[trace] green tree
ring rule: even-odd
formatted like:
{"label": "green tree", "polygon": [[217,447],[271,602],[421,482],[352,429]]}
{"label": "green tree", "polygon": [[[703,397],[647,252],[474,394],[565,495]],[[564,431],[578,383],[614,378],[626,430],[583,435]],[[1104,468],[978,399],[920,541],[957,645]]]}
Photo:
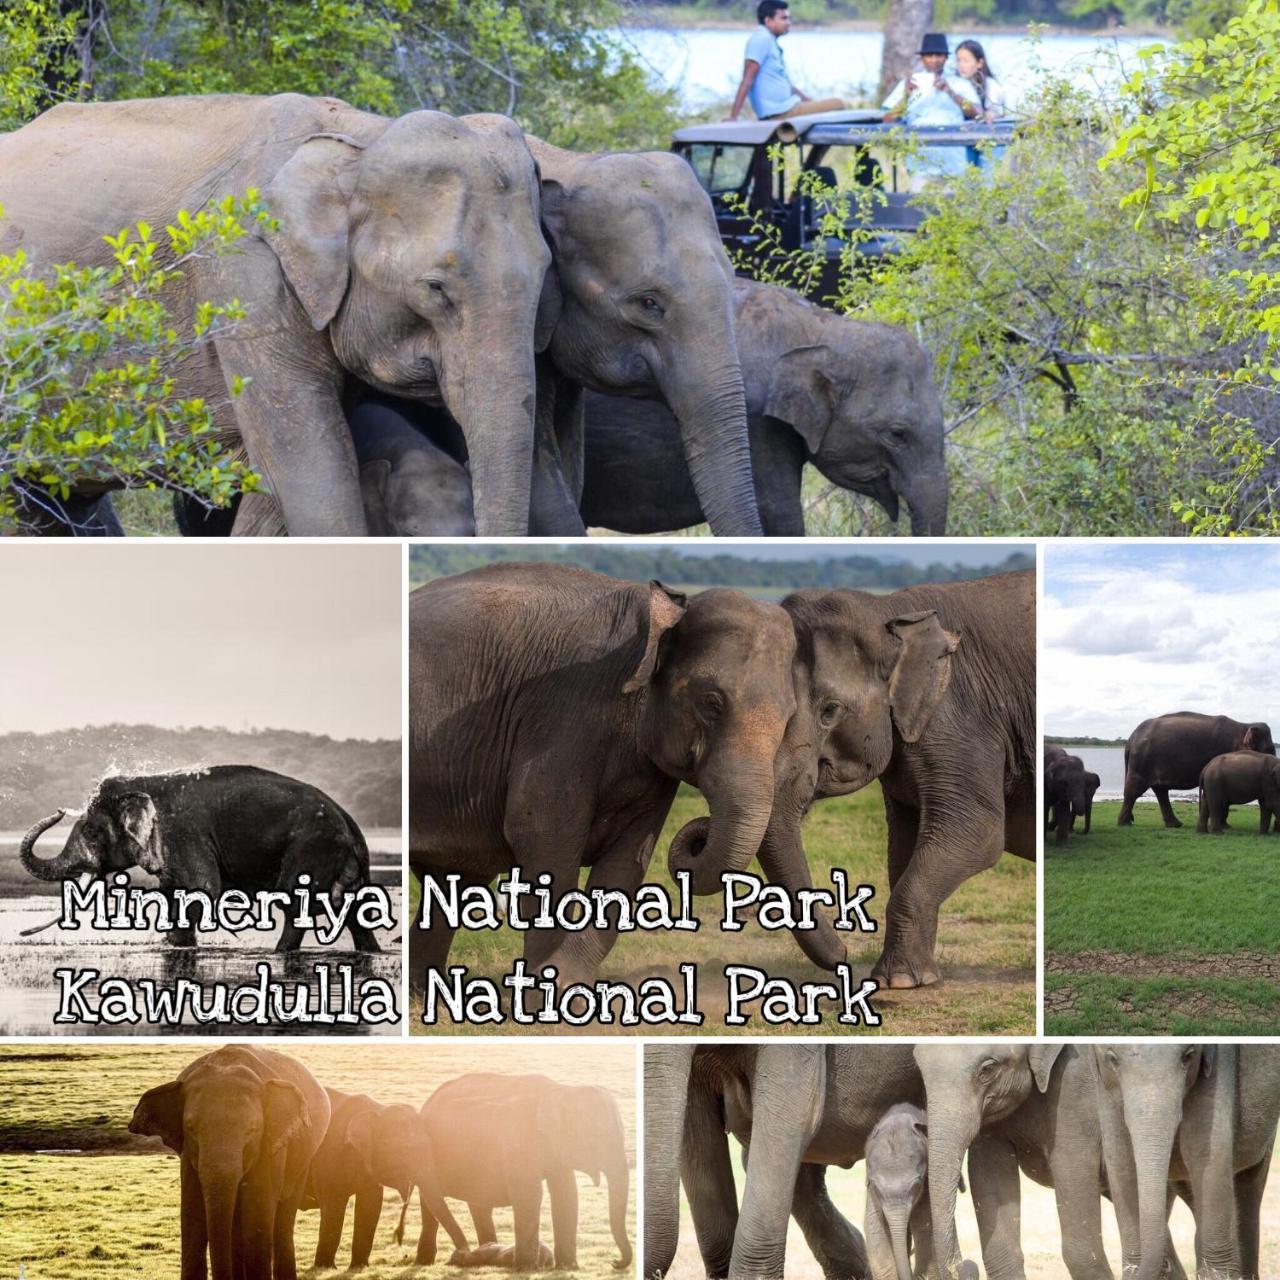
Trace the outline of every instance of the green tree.
{"label": "green tree", "polygon": [[74,67],[70,52],[79,24],[79,14],[63,14],[52,0],[8,0],[0,5],[0,132],[17,128],[50,104],[51,98],[58,96],[73,79]]}

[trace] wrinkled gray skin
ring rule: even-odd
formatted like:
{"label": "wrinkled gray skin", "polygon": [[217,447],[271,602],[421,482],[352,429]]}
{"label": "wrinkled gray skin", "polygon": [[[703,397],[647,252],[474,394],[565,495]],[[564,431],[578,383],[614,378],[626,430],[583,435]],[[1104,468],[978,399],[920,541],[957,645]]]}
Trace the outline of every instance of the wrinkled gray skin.
{"label": "wrinkled gray skin", "polygon": [[1197,832],[1221,834],[1226,826],[1230,806],[1258,801],[1260,834],[1269,834],[1273,815],[1277,823],[1276,831],[1280,834],[1280,759],[1256,750],[1226,753],[1216,757],[1206,765],[1201,775]]}
{"label": "wrinkled gray skin", "polygon": [[[879,778],[887,811],[889,895],[883,951],[871,974],[893,989],[929,985],[941,978],[935,957],[939,907],[963,881],[994,865],[1003,850],[1033,860],[1036,840],[1035,757],[1035,573],[1027,571],[968,582],[912,588],[885,596],[852,591],[795,593],[783,602],[797,633],[796,709],[775,762],[772,814],[757,856],[768,880],[793,892],[813,887],[800,826],[814,800],[853,793]],[[668,850],[670,871],[690,870],[695,893],[718,892],[724,872],[744,869],[746,862],[725,862],[705,844],[706,822],[698,818],[681,829]],[[819,916],[816,929],[795,931],[796,940],[809,959],[829,970],[845,960],[845,945],[829,921]]]}
{"label": "wrinkled gray skin", "polygon": [[[928,1195],[928,1130],[925,1110],[912,1104],[900,1103],[887,1110],[870,1133],[866,1148],[866,1182],[865,1233],[872,1280],[913,1280],[912,1254],[915,1250],[915,1276],[933,1275],[932,1228]],[[972,1280],[977,1280],[976,1267],[972,1268]]]}
{"label": "wrinkled gray skin", "polygon": [[1047,764],[1044,775],[1044,789],[1047,827],[1056,831],[1055,843],[1060,846],[1067,845],[1076,817],[1084,817],[1083,833],[1088,834],[1091,827],[1091,814],[1093,797],[1100,785],[1099,775],[1085,770],[1080,757],[1064,753],[1060,757]]}
{"label": "wrinkled gray skin", "polygon": [[1188,790],[1197,787],[1202,770],[1215,756],[1244,749],[1277,755],[1269,726],[1260,722],[1248,724],[1225,717],[1184,711],[1144,720],[1129,737],[1125,750],[1125,781],[1124,798],[1117,825],[1131,825],[1133,804],[1149,787],[1155,792],[1166,827],[1176,828],[1182,825],[1173,812],[1168,797],[1169,789]]}
{"label": "wrinkled gray skin", "polygon": [[[909,1045],[785,1044],[695,1046],[687,1042],[645,1046],[645,1235],[641,1274],[646,1278],[667,1273],[678,1245],[680,1182],[684,1183],[708,1277],[783,1276],[788,1217],[793,1213],[825,1275],[832,1277],[868,1276],[868,1263],[861,1235],[832,1204],[825,1189],[825,1165],[850,1166],[864,1156],[868,1136],[885,1110],[898,1101],[923,1102],[923,1090]],[[752,1150],[739,1210],[725,1128]]]}
{"label": "wrinkled gray skin", "polygon": [[[806,461],[837,486],[873,498],[897,521],[900,498],[910,507],[912,533],[939,535],[946,533],[947,495],[942,411],[924,351],[903,328],[851,320],[810,303],[785,288],[738,279],[734,282],[735,330],[744,379],[755,490],[765,534],[776,536],[805,535],[800,479]],[[698,524],[705,518],[684,460],[677,421],[664,404],[589,393],[585,396],[586,460],[582,511],[586,524],[636,534],[672,531]]]}
{"label": "wrinkled gray skin", "polygon": [[[634,1255],[627,1228],[630,1175],[624,1130],[616,1100],[608,1090],[595,1085],[566,1085],[545,1076],[472,1073],[443,1084],[421,1108],[421,1118],[430,1137],[445,1195],[467,1201],[482,1248],[496,1243],[493,1208],[511,1205],[515,1239],[510,1264],[517,1271],[537,1270],[544,1247],[539,1240],[540,1209],[544,1182],[551,1202],[555,1270],[577,1269],[578,1190],[575,1172],[586,1173],[597,1187],[603,1175],[608,1189],[610,1229],[620,1256],[613,1263],[614,1270],[629,1270]],[[437,1223],[430,1205],[422,1201],[422,1229],[415,1260],[421,1266],[435,1259]],[[403,1209],[396,1240],[402,1240],[406,1215]]]}
{"label": "wrinkled gray skin", "polygon": [[[198,301],[240,298],[250,316],[179,370],[179,391],[217,406],[218,427],[265,480],[292,535],[359,535],[367,531],[352,440],[339,402],[344,371],[385,392],[447,406],[467,437],[480,534],[518,536],[527,533],[534,433],[535,347],[545,342],[554,318],[554,295],[539,315],[550,256],[540,230],[536,170],[519,129],[503,117],[475,117],[470,124],[427,110],[388,120],[331,99],[286,94],[273,97],[217,96],[58,106],[0,141],[0,249],[22,246],[38,269],[70,259],[88,267],[111,261],[102,234],[143,219],[159,227],[226,195],[257,187],[279,228],[258,228],[235,254],[197,259],[166,292],[176,328],[188,326]],[[237,376],[250,380],[244,392],[231,400],[225,388]]]}
{"label": "wrinkled gray skin", "polygon": [[[689,475],[713,534],[755,536],[762,532],[753,488],[742,373],[734,334],[732,268],[721,243],[711,204],[688,165],[670,153],[582,155],[564,151],[530,136],[527,142],[541,170],[542,216],[552,247],[561,293],[561,312],[540,370],[538,414],[539,463],[535,468],[535,530],[548,533],[580,533],[583,456],[581,388],[622,396],[659,397],[674,414]],[[558,511],[542,477],[563,476]]]}
{"label": "wrinkled gray skin", "polygon": [[1280,1109],[1280,1050],[1271,1045],[1117,1044],[1081,1048],[1095,1057],[1107,1176],[1119,1220],[1138,1222],[1137,1253],[1126,1250],[1125,1267],[1136,1265],[1136,1280],[1155,1280],[1164,1261],[1165,1226],[1170,1187],[1195,1207],[1197,1275],[1258,1277],[1259,1208],[1265,1188]]}
{"label": "wrinkled gray skin", "polygon": [[[747,865],[769,821],[774,757],[795,704],[793,679],[794,633],[784,611],[731,590],[709,590],[689,599],[660,585],[624,582],[563,565],[498,565],[430,582],[410,599],[410,866],[417,876],[459,874],[465,884],[483,884],[516,865],[531,882],[546,871],[554,895],[578,886],[580,867],[590,866],[589,887],[633,892],[641,884],[679,781],[700,787],[711,810],[708,853],[720,862]],[[590,982],[617,935],[610,930],[529,930],[524,951],[532,969],[556,964],[561,983]],[[411,982],[422,985],[426,968],[444,966],[453,932],[437,922],[410,935]]]}

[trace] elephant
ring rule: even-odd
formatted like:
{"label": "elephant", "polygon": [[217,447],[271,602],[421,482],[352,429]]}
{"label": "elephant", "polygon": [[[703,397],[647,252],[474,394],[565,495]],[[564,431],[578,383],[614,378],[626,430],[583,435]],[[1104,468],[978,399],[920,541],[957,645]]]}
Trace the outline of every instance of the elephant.
{"label": "elephant", "polygon": [[[587,1173],[598,1187],[602,1174],[608,1182],[610,1228],[621,1257],[613,1263],[615,1270],[629,1269],[633,1254],[626,1223],[630,1179],[624,1132],[616,1101],[607,1089],[592,1085],[566,1085],[542,1075],[473,1073],[441,1085],[421,1108],[421,1117],[434,1146],[440,1183],[446,1195],[468,1201],[481,1247],[496,1243],[492,1209],[509,1204],[513,1210],[515,1238],[512,1264],[517,1271],[536,1270],[543,1248],[537,1236],[544,1180],[551,1199],[554,1239],[554,1265],[557,1270],[576,1270],[578,1197],[576,1171]],[[425,1199],[422,1205],[423,1228],[415,1258],[419,1265],[434,1262],[436,1223]]]}
{"label": "elephant", "polygon": [[1043,761],[1046,769],[1055,761],[1067,757],[1068,754],[1064,748],[1055,744],[1045,743],[1043,749]]}
{"label": "elephant", "polygon": [[1150,787],[1155,793],[1166,828],[1176,828],[1182,825],[1174,814],[1168,798],[1169,789],[1188,790],[1197,786],[1203,769],[1215,756],[1245,749],[1277,755],[1270,727],[1264,723],[1242,723],[1226,717],[1183,711],[1144,720],[1130,735],[1125,748],[1125,773],[1124,798],[1117,824],[1123,826],[1133,824],[1133,804]]}
{"label": "elephant", "polygon": [[1064,753],[1061,757],[1046,765],[1044,779],[1044,788],[1047,826],[1056,831],[1055,844],[1065,847],[1074,828],[1075,817],[1080,816],[1084,819],[1084,835],[1090,832],[1093,797],[1100,785],[1100,776],[1084,769],[1082,758]]}
{"label": "elephant", "polygon": [[[151,775],[105,777],[78,816],[61,853],[47,860],[35,856],[35,844],[42,833],[59,822],[69,811],[63,810],[35,824],[21,840],[19,854],[24,869],[43,881],[72,879],[84,874],[101,878],[137,866],[159,880],[162,891],[195,890],[215,897],[225,890],[294,892],[300,875],[310,874],[312,893],[355,892],[371,883],[368,848],[358,825],[339,805],[317,787],[271,771],[245,765],[223,765]],[[381,950],[372,930],[356,922],[353,912],[348,925],[357,951],[375,952]],[[299,949],[305,932],[291,918],[286,921],[276,946],[278,952]],[[195,946],[195,925],[171,928],[167,941],[178,946]]]}
{"label": "elephant", "polygon": [[36,485],[15,482],[17,532],[21,536],[58,537],[122,537],[126,534],[107,493],[86,492],[61,498]]}
{"label": "elephant", "polygon": [[[801,591],[782,601],[797,634],[797,707],[777,756],[772,807],[757,857],[767,878],[794,893],[812,885],[799,824],[816,799],[853,793],[879,777],[888,827],[889,898],[883,949],[871,975],[890,988],[910,988],[939,981],[935,952],[939,906],[963,881],[994,865],[1003,850],[1031,861],[1036,847],[1035,751],[1035,576],[1024,571],[959,583],[914,587],[885,596],[855,591]],[[727,858],[705,838],[706,819],[695,819],[675,835],[667,855],[671,872],[691,870],[694,893],[718,892],[724,872],[743,870],[752,853],[742,844]],[[829,920],[819,916],[813,929],[795,930],[796,941],[811,961],[829,970],[845,960],[845,947]]]}
{"label": "elephant", "polygon": [[1280,759],[1254,750],[1225,753],[1215,757],[1204,767],[1199,780],[1200,792],[1197,832],[1221,834],[1225,828],[1228,811],[1232,804],[1244,804],[1255,800],[1259,803],[1260,833],[1264,835],[1270,832],[1273,814],[1277,822],[1276,830],[1280,834]]}
{"label": "elephant", "polygon": [[356,1202],[350,1271],[368,1266],[386,1185],[395,1188],[406,1202],[415,1184],[435,1220],[445,1227],[459,1252],[467,1251],[469,1242],[451,1213],[441,1193],[433,1145],[427,1127],[417,1109],[406,1104],[383,1105],[366,1095],[353,1095],[327,1087],[331,1116],[325,1137],[311,1161],[307,1185],[310,1202],[302,1207],[319,1207],[321,1218],[314,1267],[334,1269],[348,1202],[354,1195]]}
{"label": "elephant", "polygon": [[[941,535],[946,533],[947,491],[942,410],[924,351],[904,328],[852,320],[815,305],[783,287],[739,279],[734,282],[735,332],[744,381],[755,492],[766,536],[805,536],[800,480],[806,462],[839,487],[871,497],[896,521],[901,497],[910,507],[913,534]],[[630,401],[588,391],[585,400],[586,458],[582,510],[586,524],[635,534],[673,531],[700,523],[705,518],[686,468],[678,424],[666,405],[653,401]]]}
{"label": "elephant", "polygon": [[[546,872],[553,898],[578,887],[580,867],[591,867],[588,887],[633,893],[642,881],[680,780],[700,787],[711,809],[706,856],[724,864],[746,865],[768,824],[775,755],[795,706],[793,627],[782,609],[724,588],[687,597],[655,582],[632,584],[564,565],[499,564],[430,582],[410,596],[410,867],[419,877],[458,875],[463,885],[481,885],[517,866],[531,882]],[[590,982],[616,939],[616,914],[607,928],[526,931],[525,956],[532,970],[555,965],[561,983]],[[421,910],[410,940],[411,982],[422,985],[427,969],[443,969],[454,930],[439,921],[423,931]]]}
{"label": "elephant", "polygon": [[1108,1182],[1120,1219],[1138,1223],[1138,1254],[1124,1259],[1138,1280],[1152,1280],[1161,1273],[1168,1200],[1171,1187],[1193,1206],[1196,1223],[1197,1275],[1258,1277],[1259,1216],[1280,1114],[1280,1054],[1274,1046],[1254,1044],[1114,1044],[1089,1046],[1096,1063],[1096,1083]]}
{"label": "elephant", "polygon": [[[494,1267],[513,1270],[516,1251],[514,1245],[502,1246],[493,1241],[473,1249],[456,1252],[449,1260],[450,1266],[465,1267]],[[536,1271],[548,1271],[554,1268],[553,1252],[539,1240],[536,1259],[530,1269]]]}
{"label": "elephant", "polygon": [[[911,1253],[915,1253],[915,1274],[922,1277],[933,1276],[933,1232],[928,1195],[928,1133],[926,1112],[918,1106],[901,1102],[889,1108],[871,1131],[866,1144],[866,1182],[865,1233],[872,1280],[913,1280]],[[969,1280],[977,1280],[977,1267],[970,1264],[966,1272]]]}
{"label": "elephant", "polygon": [[[257,189],[271,217],[239,242],[238,253],[197,258],[167,291],[174,326],[190,324],[199,301],[239,298],[249,313],[177,372],[180,393],[214,405],[221,437],[243,448],[293,536],[366,534],[355,452],[339,399],[347,374],[384,392],[447,406],[467,439],[478,533],[521,537],[528,531],[536,385],[535,352],[548,341],[558,300],[547,284],[550,252],[541,231],[536,167],[517,125],[502,117],[472,117],[468,123],[434,111],[416,111],[391,121],[332,99],[285,94],[268,97],[226,95],[57,106],[0,140],[0,251],[20,244],[38,270],[71,260],[83,266],[112,265],[103,233],[143,221],[161,227],[217,198]],[[229,401],[226,388],[234,383],[245,388]]]}
{"label": "elephant", "polygon": [[[788,1215],[794,1215],[826,1276],[869,1276],[867,1254],[860,1234],[831,1203],[824,1184],[827,1164],[849,1167],[865,1155],[868,1138],[886,1109],[899,1102],[924,1103],[923,1084],[909,1045],[779,1044],[696,1045],[688,1042],[646,1045],[644,1058],[645,1214],[643,1277],[667,1274],[678,1243],[680,1181],[684,1183],[708,1276],[783,1276]],[[725,1136],[727,1130],[752,1150],[739,1210]]]}
{"label": "elephant", "polygon": [[231,1044],[194,1060],[172,1081],[144,1092],[129,1123],[130,1133],[157,1136],[181,1157],[181,1275],[190,1278],[206,1276],[206,1249],[214,1280],[297,1280],[293,1233],[296,1214],[303,1198],[309,1166],[324,1137],[331,1116],[328,1096],[304,1065],[292,1057],[263,1048]]}

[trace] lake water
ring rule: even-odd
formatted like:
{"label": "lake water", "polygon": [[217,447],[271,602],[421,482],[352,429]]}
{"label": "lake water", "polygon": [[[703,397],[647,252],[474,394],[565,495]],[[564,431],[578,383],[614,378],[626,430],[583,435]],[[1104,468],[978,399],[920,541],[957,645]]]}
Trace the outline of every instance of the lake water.
{"label": "lake water", "polygon": [[[1049,72],[1067,76],[1096,93],[1114,88],[1139,66],[1138,50],[1163,41],[1153,36],[1105,35],[1045,35],[1034,39],[1017,34],[984,34],[979,37],[994,73],[1008,92],[1012,108]],[[650,69],[655,80],[678,91],[683,109],[694,112],[731,101],[742,72],[744,45],[753,28],[745,24],[740,30],[630,28],[616,32],[616,38],[633,50]],[[883,38],[880,32],[807,30],[788,34],[782,43],[791,80],[812,97],[840,96],[866,102],[878,83]],[[949,33],[952,49],[966,34],[962,32]]]}
{"label": "lake water", "polygon": [[[1112,747],[1066,746],[1068,752],[1081,758],[1087,770],[1097,773],[1102,781],[1095,798],[1099,800],[1123,800],[1124,784],[1124,747]],[[1170,800],[1198,803],[1198,791],[1194,788],[1188,791],[1170,790]],[[1154,793],[1148,790],[1140,800],[1155,803]]]}

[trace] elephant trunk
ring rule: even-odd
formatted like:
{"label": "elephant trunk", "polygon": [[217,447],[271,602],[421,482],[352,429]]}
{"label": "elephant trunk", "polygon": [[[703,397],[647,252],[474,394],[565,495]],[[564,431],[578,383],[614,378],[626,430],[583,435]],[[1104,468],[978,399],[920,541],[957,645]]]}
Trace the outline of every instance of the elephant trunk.
{"label": "elephant trunk", "polygon": [[908,1231],[910,1216],[910,1205],[900,1204],[885,1208],[885,1217],[888,1225],[897,1276],[898,1280],[913,1280],[908,1239]]}
{"label": "elephant trunk", "polygon": [[762,759],[738,755],[721,759],[699,771],[698,784],[707,799],[711,816],[686,823],[673,840],[668,853],[668,869],[672,875],[684,870],[690,874],[691,891],[697,896],[719,892],[725,872],[742,872],[757,853],[768,825],[772,804],[773,780],[772,751]]}
{"label": "elephant trunk", "polygon": [[1162,1272],[1166,1255],[1168,1211],[1167,1191],[1171,1157],[1175,1135],[1180,1119],[1180,1109],[1163,1106],[1141,1109],[1135,1117],[1126,1106],[1126,1122],[1132,1135],[1138,1195],[1140,1259],[1136,1280],[1155,1280]]}
{"label": "elephant trunk", "polygon": [[[780,804],[776,801],[758,854],[761,867],[770,883],[782,886],[795,900],[800,891],[812,889],[811,871],[805,853],[798,815],[784,815],[779,812]],[[815,913],[815,927],[811,929],[796,929],[794,935],[803,952],[813,963],[830,972],[847,959],[846,947],[829,919],[821,913]]]}
{"label": "elephant trunk", "polygon": [[911,513],[911,531],[914,536],[945,536],[948,510],[948,481],[945,468],[940,465],[937,469],[915,478],[902,489],[902,495],[909,505]]}
{"label": "elephant trunk", "polygon": [[[445,1199],[437,1171],[434,1149],[429,1139],[424,1133],[421,1139],[421,1147],[424,1158],[416,1173],[416,1179],[422,1201],[439,1224],[443,1226],[457,1250],[465,1252],[470,1248],[469,1241],[454,1217]],[[400,1232],[403,1232],[404,1215],[402,1211]],[[408,1204],[408,1194],[403,1203]]]}
{"label": "elephant trunk", "polygon": [[[699,386],[699,391],[663,387],[665,398],[678,419],[685,458],[700,506],[713,534],[733,536],[762,536],[763,531],[758,512],[751,462],[744,391],[740,368],[735,360],[716,373],[689,380],[686,386]],[[726,341],[732,346],[731,334]]]}
{"label": "elephant trunk", "polygon": [[640,1272],[642,1280],[665,1276],[674,1261],[679,1236],[681,1159],[689,1086],[695,1046],[690,1043],[649,1045],[644,1054],[644,1130],[646,1158],[644,1162],[644,1199],[645,1203],[643,1249]]}
{"label": "elephant trunk", "polygon": [[952,1280],[960,1274],[962,1265],[956,1231],[956,1206],[964,1156],[980,1129],[980,1112],[975,1104],[967,1106],[957,1101],[935,1106],[932,1101],[936,1096],[944,1099],[957,1096],[964,1086],[960,1080],[932,1081],[926,1078],[926,1092],[931,1101],[928,1116],[928,1181],[937,1269],[943,1280]]}
{"label": "elephant trunk", "polygon": [[484,325],[466,326],[462,336],[459,362],[446,361],[446,368],[461,368],[460,375],[444,377],[443,388],[446,406],[460,425],[467,447],[477,536],[520,537],[528,534],[532,486],[535,422],[535,366],[531,341],[518,338],[522,330],[519,317],[494,317]]}
{"label": "elephant trunk", "polygon": [[1085,804],[1083,834],[1089,834],[1091,826],[1091,818],[1093,797],[1090,794],[1086,799]]}
{"label": "elephant trunk", "polygon": [[629,1172],[624,1152],[620,1152],[617,1160],[605,1169],[608,1187],[610,1222],[612,1235],[620,1253],[620,1259],[613,1262],[613,1268],[619,1271],[629,1269],[634,1255],[627,1229],[627,1209],[629,1190]]}
{"label": "elephant trunk", "polygon": [[22,838],[19,849],[20,860],[25,870],[34,877],[43,881],[63,880],[73,875],[84,866],[71,839],[57,856],[46,860],[37,858],[34,852],[35,843],[42,833],[58,823],[65,815],[66,810],[61,810],[35,824]]}
{"label": "elephant trunk", "polygon": [[226,1167],[210,1168],[206,1162],[202,1162],[199,1174],[203,1198],[212,1280],[235,1280],[235,1212],[240,1180],[240,1170]]}

